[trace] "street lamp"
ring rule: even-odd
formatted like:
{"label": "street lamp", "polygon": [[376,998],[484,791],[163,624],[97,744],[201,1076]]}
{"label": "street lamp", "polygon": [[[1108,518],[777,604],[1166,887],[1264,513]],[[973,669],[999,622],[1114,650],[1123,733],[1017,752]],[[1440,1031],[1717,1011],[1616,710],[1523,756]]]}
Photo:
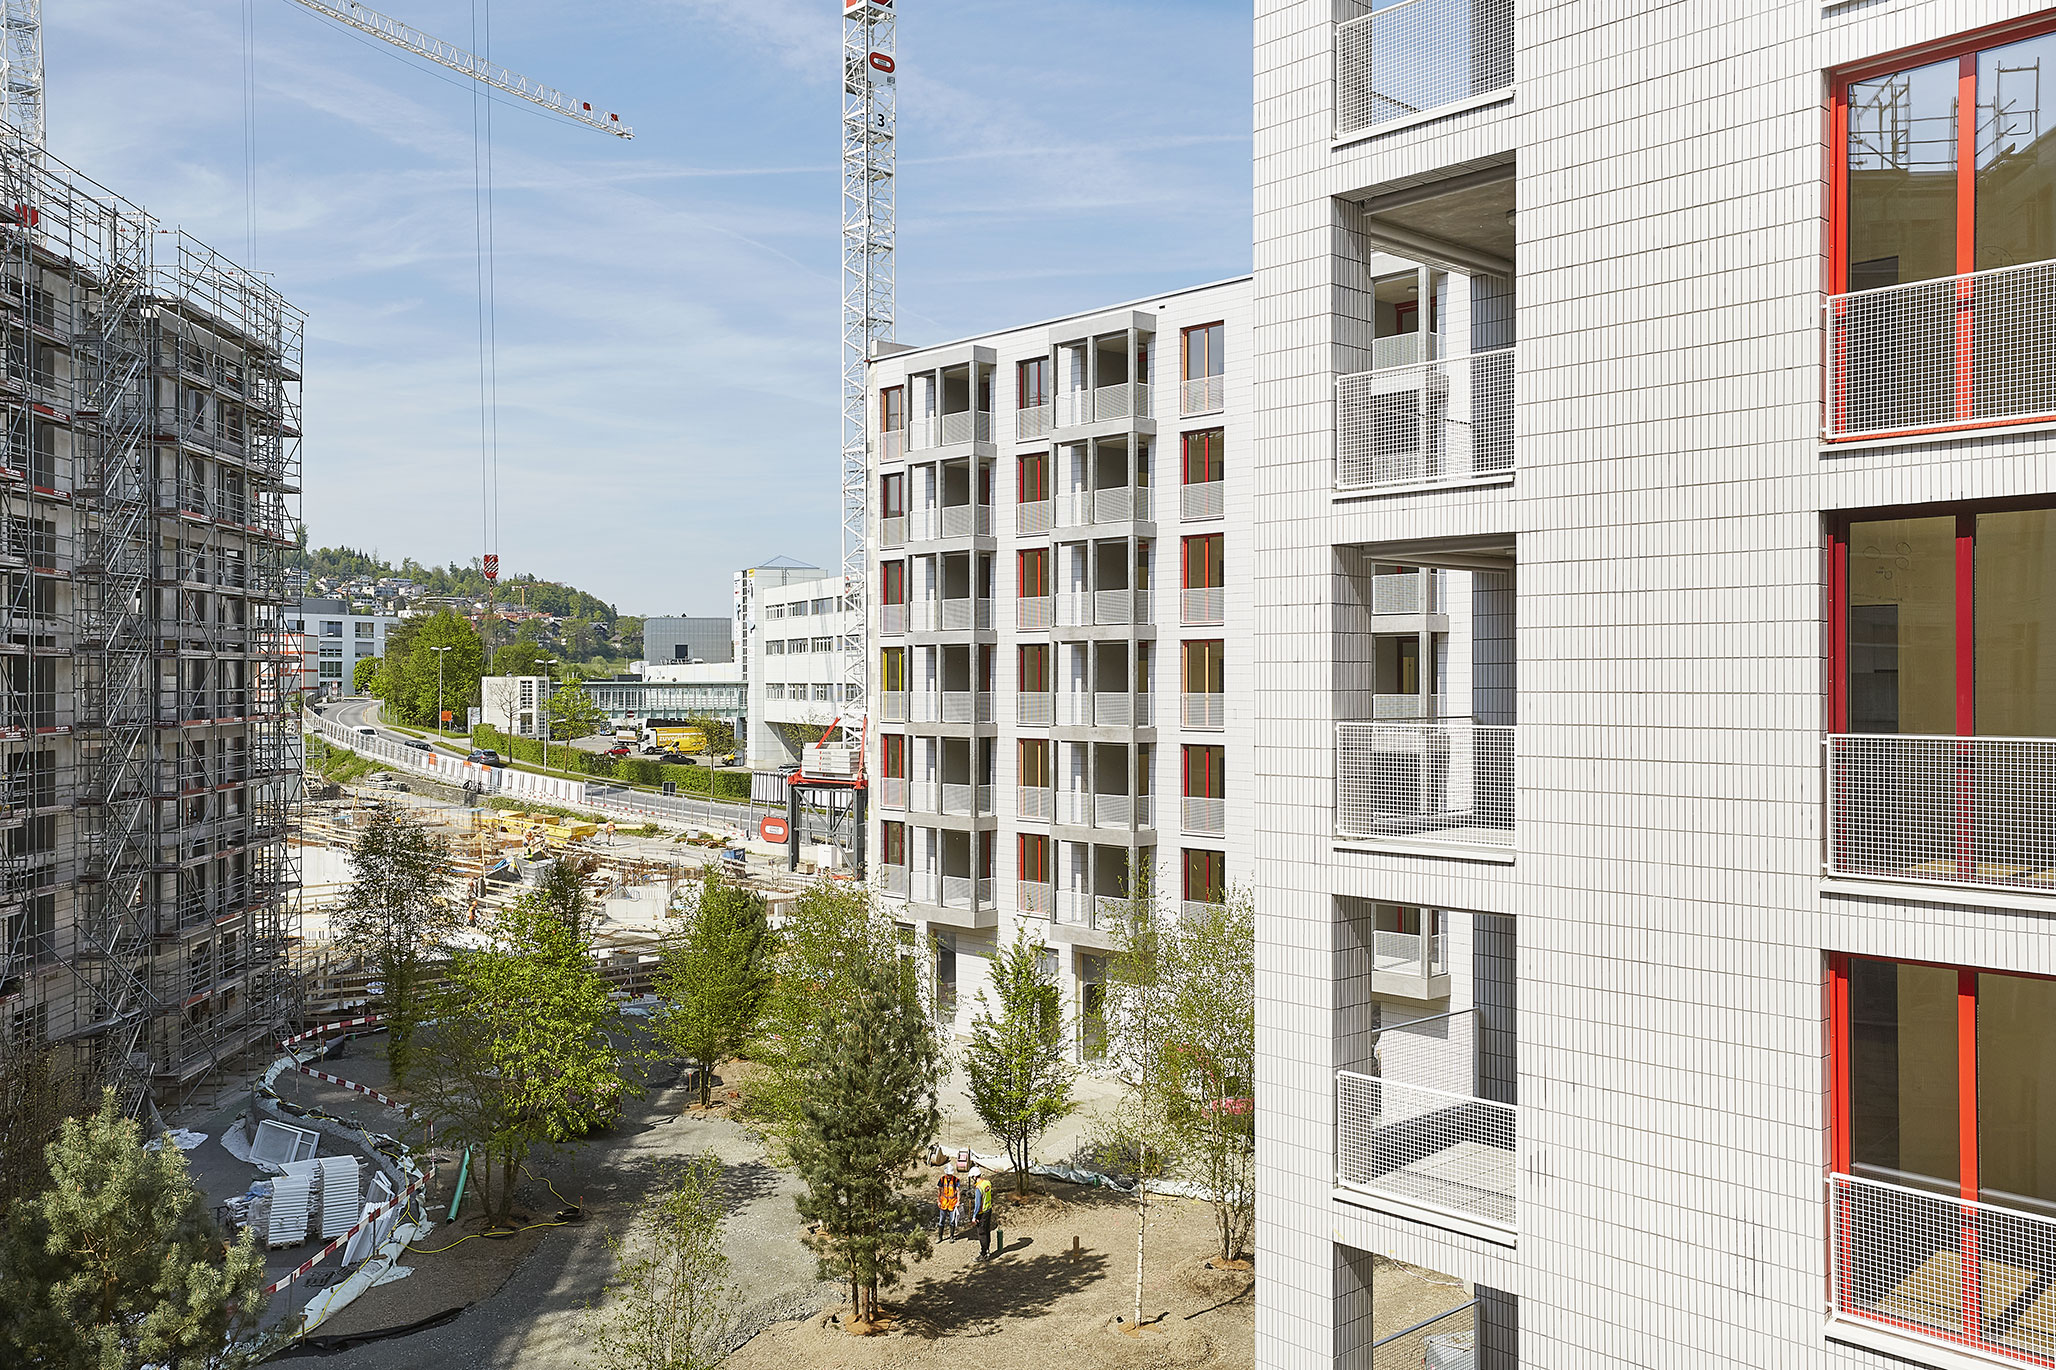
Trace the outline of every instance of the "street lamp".
{"label": "street lamp", "polygon": [[553,667],[560,661],[555,658],[546,658],[541,661],[546,669],[546,684],[540,707],[543,735],[543,764],[546,772],[548,768],[548,749],[551,733],[551,721],[548,711],[550,692],[554,685]]}
{"label": "street lamp", "polygon": [[438,654],[438,684],[437,729],[439,739],[444,735],[444,654],[454,649],[452,646],[430,648]]}

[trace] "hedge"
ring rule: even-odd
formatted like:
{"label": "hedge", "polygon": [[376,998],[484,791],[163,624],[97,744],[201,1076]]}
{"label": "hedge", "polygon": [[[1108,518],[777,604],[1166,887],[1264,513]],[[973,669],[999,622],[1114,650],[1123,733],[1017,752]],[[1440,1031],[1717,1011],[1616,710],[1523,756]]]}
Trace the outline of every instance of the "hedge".
{"label": "hedge", "polygon": [[[706,767],[666,764],[652,758],[633,756],[616,759],[607,755],[560,745],[551,759],[560,768],[658,789],[666,781],[676,782],[679,792],[732,800],[749,800],[753,792],[750,772],[718,772]],[[540,740],[511,736],[489,725],[480,725],[472,734],[472,746],[498,751],[503,757],[541,766],[542,748]]]}

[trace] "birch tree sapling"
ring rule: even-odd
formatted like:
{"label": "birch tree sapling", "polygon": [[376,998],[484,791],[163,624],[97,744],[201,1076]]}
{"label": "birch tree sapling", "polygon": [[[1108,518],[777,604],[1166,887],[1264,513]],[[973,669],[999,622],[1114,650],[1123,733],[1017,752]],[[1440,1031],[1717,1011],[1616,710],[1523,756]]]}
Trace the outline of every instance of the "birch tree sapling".
{"label": "birch tree sapling", "polygon": [[1033,1143],[1074,1107],[1070,1097],[1074,1074],[1060,1011],[1059,992],[1043,948],[1029,940],[1025,929],[1017,929],[1014,941],[999,951],[991,963],[988,987],[979,992],[971,1045],[964,1052],[966,1086],[973,1109],[992,1136],[1004,1145],[1015,1176],[1017,1193],[1026,1193]]}
{"label": "birch tree sapling", "polygon": [[600,1370],[710,1370],[723,1358],[719,1338],[734,1301],[727,1277],[730,1263],[721,1246],[725,1219],[721,1191],[722,1165],[711,1152],[676,1167],[657,1202],[634,1221],[625,1240],[607,1239],[616,1265],[606,1301],[589,1309],[584,1323],[589,1362]]}

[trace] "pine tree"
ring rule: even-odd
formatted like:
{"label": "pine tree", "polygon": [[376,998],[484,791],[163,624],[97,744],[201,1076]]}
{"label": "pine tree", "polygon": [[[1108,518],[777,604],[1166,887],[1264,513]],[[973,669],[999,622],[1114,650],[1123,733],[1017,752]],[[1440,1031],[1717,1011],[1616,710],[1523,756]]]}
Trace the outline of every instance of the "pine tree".
{"label": "pine tree", "polygon": [[658,979],[658,992],[669,1006],[655,1026],[659,1037],[677,1053],[700,1066],[700,1106],[707,1107],[711,1097],[711,1075],[716,1065],[739,1052],[756,1028],[772,984],[767,961],[771,938],[763,899],[710,865],[703,869],[702,881],[683,941],[665,950]]}
{"label": "pine tree", "polygon": [[138,1123],[122,1115],[110,1090],[93,1117],[68,1119],[47,1153],[51,1183],[40,1195],[17,1204],[0,1247],[0,1360],[61,1370],[137,1370],[144,1366],[205,1370],[248,1363],[230,1344],[252,1333],[262,1306],[263,1258],[251,1232],[227,1246],[176,1147],[144,1151]]}
{"label": "pine tree", "polygon": [[1000,951],[991,964],[988,989],[997,1000],[996,1010],[983,989],[964,1062],[971,1105],[989,1132],[1005,1146],[1019,1192],[1026,1192],[1031,1146],[1050,1126],[1073,1110],[1070,1095],[1073,1076],[1054,975],[1046,968],[1043,949],[1029,940],[1024,929],[1018,929],[1014,943]]}
{"label": "pine tree", "polygon": [[936,1137],[940,1122],[935,1096],[937,1049],[932,1026],[921,1008],[913,976],[899,964],[870,961],[853,968],[850,1002],[824,1008],[816,1022],[820,1051],[810,1069],[790,1150],[808,1190],[796,1199],[801,1216],[817,1226],[806,1241],[819,1255],[822,1278],[839,1278],[848,1286],[854,1320],[869,1325],[878,1319],[878,1290],[896,1283],[910,1258],[929,1254],[928,1232],[919,1203],[905,1192],[909,1172]]}
{"label": "pine tree", "polygon": [[332,923],[339,943],[369,960],[383,981],[382,997],[389,1028],[389,1061],[395,1079],[404,1079],[411,1035],[421,1016],[421,972],[430,954],[458,925],[458,911],[451,897],[450,852],[448,841],[407,820],[397,807],[380,803],[368,811],[367,820],[351,851],[352,884]]}

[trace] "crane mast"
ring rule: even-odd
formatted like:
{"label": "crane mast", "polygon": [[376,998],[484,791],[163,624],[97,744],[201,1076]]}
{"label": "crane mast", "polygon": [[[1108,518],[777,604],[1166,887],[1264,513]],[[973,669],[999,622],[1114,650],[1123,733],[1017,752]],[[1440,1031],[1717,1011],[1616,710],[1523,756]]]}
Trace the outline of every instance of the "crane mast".
{"label": "crane mast", "polygon": [[0,85],[4,85],[4,122],[19,134],[23,144],[38,160],[45,147],[44,70],[40,22],[41,0],[0,0]]}
{"label": "crane mast", "polygon": [[[867,710],[869,656],[867,562],[869,511],[867,365],[874,343],[891,338],[895,305],[896,18],[892,0],[844,0],[843,189],[843,338],[842,567],[850,629],[843,645],[844,698],[839,706],[845,719],[861,719]],[[861,738],[861,724],[844,733]]]}

